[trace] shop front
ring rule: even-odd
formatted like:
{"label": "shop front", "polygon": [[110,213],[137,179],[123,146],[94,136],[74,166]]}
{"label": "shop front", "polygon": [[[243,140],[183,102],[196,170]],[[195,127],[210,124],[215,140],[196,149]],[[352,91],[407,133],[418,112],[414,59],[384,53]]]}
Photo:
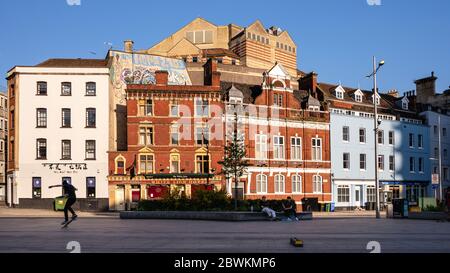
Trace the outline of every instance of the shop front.
{"label": "shop front", "polygon": [[429,191],[430,181],[380,181],[380,185],[382,185],[383,193],[381,200],[382,206],[392,202],[393,199],[407,199],[410,209],[423,209],[429,201],[429,199],[433,199]]}

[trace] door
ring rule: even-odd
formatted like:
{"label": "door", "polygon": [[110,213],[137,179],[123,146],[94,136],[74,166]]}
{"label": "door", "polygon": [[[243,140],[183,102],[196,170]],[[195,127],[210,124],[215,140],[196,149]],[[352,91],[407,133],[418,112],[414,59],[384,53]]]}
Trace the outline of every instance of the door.
{"label": "door", "polygon": [[125,210],[125,190],[123,186],[118,186],[115,191],[115,209],[119,211],[121,211]]}
{"label": "door", "polygon": [[363,207],[362,200],[362,186],[355,186],[355,206],[358,207]]}

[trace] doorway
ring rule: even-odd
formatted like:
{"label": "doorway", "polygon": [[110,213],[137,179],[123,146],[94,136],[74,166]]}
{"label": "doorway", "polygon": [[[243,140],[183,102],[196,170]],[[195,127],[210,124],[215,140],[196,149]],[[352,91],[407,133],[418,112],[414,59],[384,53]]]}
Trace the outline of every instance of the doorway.
{"label": "doorway", "polygon": [[119,211],[121,211],[125,210],[125,188],[123,185],[119,185],[116,187],[115,194],[115,209]]}
{"label": "doorway", "polygon": [[356,186],[355,187],[355,206],[358,207],[363,207],[362,189],[362,186],[358,185]]}

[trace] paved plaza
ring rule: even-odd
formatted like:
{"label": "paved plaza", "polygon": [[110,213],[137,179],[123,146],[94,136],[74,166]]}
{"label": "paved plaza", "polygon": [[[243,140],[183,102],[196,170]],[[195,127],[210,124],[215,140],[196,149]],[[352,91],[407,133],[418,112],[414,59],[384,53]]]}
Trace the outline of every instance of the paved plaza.
{"label": "paved plaza", "polygon": [[[398,219],[373,219],[365,217],[339,218],[318,218],[310,221],[292,222],[230,222],[163,220],[122,220],[115,217],[82,217],[63,231],[60,227],[61,218],[18,218],[2,217],[0,221],[0,252],[70,252],[66,248],[69,241],[80,242],[81,252],[216,252],[245,253],[249,252],[274,253],[296,252],[301,253],[322,252],[330,253],[368,253],[367,244],[371,241],[380,242],[382,253],[409,252],[429,252],[450,253],[450,222]],[[304,248],[294,248],[289,243],[289,239],[294,236],[304,240]]]}

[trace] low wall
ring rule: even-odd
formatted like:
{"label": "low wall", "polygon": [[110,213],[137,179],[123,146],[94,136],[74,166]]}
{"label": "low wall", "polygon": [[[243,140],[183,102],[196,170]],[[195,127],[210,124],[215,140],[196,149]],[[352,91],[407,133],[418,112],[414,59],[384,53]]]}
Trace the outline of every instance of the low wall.
{"label": "low wall", "polygon": [[449,215],[445,212],[409,212],[408,215],[408,219],[413,219],[432,220],[444,220],[448,219]]}
{"label": "low wall", "polygon": [[[173,219],[196,220],[203,220],[226,221],[266,221],[270,219],[264,214],[260,212],[222,212],[200,211],[123,211],[119,213],[121,219]],[[312,212],[300,212],[302,213],[297,213],[300,220],[312,220]]]}
{"label": "low wall", "polygon": [[[77,198],[77,202],[71,207],[75,210],[86,211],[108,211],[109,203],[109,199],[105,198],[88,199],[84,198]],[[46,209],[53,210],[53,205],[54,199],[46,198],[39,199],[25,198],[20,198],[18,204],[14,206],[18,208],[35,209]]]}

